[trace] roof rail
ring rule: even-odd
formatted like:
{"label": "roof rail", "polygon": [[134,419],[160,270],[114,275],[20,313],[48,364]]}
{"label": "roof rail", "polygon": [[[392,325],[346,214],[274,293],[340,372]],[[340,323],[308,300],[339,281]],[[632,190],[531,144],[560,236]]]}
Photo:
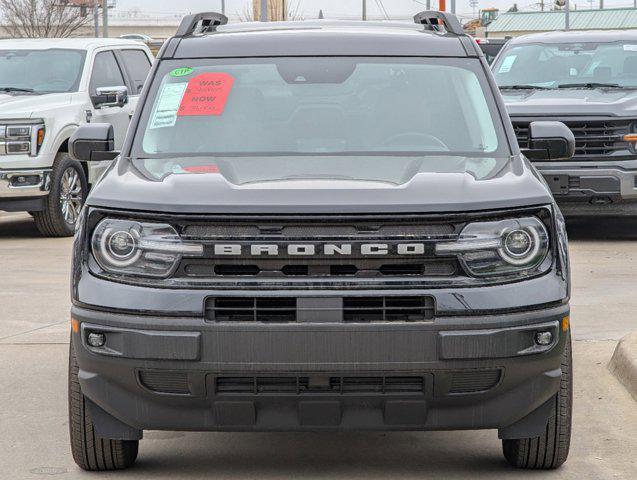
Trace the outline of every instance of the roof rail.
{"label": "roof rail", "polygon": [[441,25],[443,26],[446,32],[457,35],[466,35],[457,17],[453,14],[446,12],[432,10],[428,11],[422,11],[414,16],[414,21],[415,23],[424,25],[427,30],[439,30]]}
{"label": "roof rail", "polygon": [[179,27],[174,37],[183,37],[196,34],[200,34],[215,31],[217,26],[228,24],[228,18],[223,14],[215,12],[202,12],[188,15],[183,18]]}

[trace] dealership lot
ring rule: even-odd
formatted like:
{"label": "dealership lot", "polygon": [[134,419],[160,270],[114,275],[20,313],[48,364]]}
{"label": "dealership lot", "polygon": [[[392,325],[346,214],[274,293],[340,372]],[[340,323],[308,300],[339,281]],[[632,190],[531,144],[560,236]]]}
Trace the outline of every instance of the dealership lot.
{"label": "dealership lot", "polygon": [[[70,239],[46,239],[39,236],[31,218],[25,214],[0,214],[0,256],[3,265],[0,280],[0,386],[0,478],[83,478],[89,476],[76,468],[70,456],[67,431],[66,384],[69,296]],[[501,457],[500,444],[494,431],[476,432],[312,434],[216,434],[146,432],[137,466],[126,473],[110,474],[104,478],[202,478],[214,475],[219,478],[318,477],[363,478],[514,478],[529,475],[509,468]],[[637,265],[637,222],[572,223],[570,230],[573,278],[572,319],[574,336],[575,382],[575,421],[571,456],[562,470],[540,474],[549,478],[632,479],[637,468],[637,404],[606,368],[618,339],[637,328],[635,284]]]}

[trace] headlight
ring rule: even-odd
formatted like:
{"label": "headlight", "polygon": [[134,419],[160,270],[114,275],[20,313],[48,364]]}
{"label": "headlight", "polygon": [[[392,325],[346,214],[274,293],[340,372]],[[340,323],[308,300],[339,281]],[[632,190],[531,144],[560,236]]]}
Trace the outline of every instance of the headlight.
{"label": "headlight", "polygon": [[436,255],[458,255],[469,273],[475,276],[495,276],[503,274],[525,274],[536,273],[549,253],[549,236],[545,226],[537,217],[527,217],[516,219],[510,219],[499,221],[470,223],[462,231],[457,241],[440,243],[436,245]]}
{"label": "headlight", "polygon": [[184,243],[174,228],[167,224],[148,223],[126,220],[104,219],[97,226],[92,236],[91,244],[94,257],[101,268],[106,271],[115,274],[157,277],[165,277],[171,274],[176,267],[182,256],[195,256],[203,254],[202,244]]}
{"label": "headlight", "polygon": [[45,128],[43,123],[30,124],[25,122],[24,124],[16,123],[0,125],[0,154],[14,155],[17,154],[27,154],[33,156],[38,154],[44,141],[45,132]]}

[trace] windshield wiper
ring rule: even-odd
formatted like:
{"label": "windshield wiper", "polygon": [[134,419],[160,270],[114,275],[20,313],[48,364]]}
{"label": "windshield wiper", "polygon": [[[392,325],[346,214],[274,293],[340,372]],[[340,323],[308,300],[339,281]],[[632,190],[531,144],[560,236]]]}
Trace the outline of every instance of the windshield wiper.
{"label": "windshield wiper", "polygon": [[585,83],[573,83],[559,84],[556,88],[585,88],[589,89],[604,88],[617,88],[622,86],[620,84],[614,83],[587,82]]}
{"label": "windshield wiper", "polygon": [[7,86],[5,87],[0,87],[0,91],[5,92],[20,92],[33,93],[36,91],[33,89],[15,87]]}
{"label": "windshield wiper", "polygon": [[524,90],[529,90],[533,89],[544,90],[548,90],[553,89],[552,87],[540,86],[528,84],[522,84],[518,85],[511,85],[499,86],[499,89],[503,89]]}

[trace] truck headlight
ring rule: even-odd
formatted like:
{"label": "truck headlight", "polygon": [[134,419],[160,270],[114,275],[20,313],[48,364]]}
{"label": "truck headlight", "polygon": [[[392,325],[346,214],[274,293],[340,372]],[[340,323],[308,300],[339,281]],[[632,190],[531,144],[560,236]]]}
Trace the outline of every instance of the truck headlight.
{"label": "truck headlight", "polygon": [[94,230],[91,241],[93,255],[98,264],[104,271],[115,274],[155,277],[166,277],[171,274],[176,267],[182,256],[197,256],[203,254],[203,248],[202,244],[185,243],[174,228],[167,224],[151,223],[107,218],[101,221]]}
{"label": "truck headlight", "polygon": [[26,120],[25,123],[15,123],[0,125],[0,154],[13,155],[25,154],[35,156],[38,154],[44,141],[45,133],[45,127],[42,122],[34,123],[29,123]]}
{"label": "truck headlight", "polygon": [[452,242],[444,242],[436,245],[436,255],[457,255],[470,274],[477,276],[495,276],[505,274],[525,274],[538,273],[538,269],[549,254],[549,236],[545,226],[536,216],[497,221],[471,223],[465,226],[457,240]]}

